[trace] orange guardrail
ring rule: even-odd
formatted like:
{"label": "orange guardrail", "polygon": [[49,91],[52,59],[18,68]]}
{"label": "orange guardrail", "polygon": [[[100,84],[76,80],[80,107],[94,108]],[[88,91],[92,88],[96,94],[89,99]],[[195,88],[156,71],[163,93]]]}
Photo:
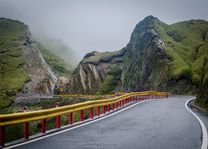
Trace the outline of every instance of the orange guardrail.
{"label": "orange guardrail", "polygon": [[84,110],[89,109],[90,111],[90,118],[93,119],[94,117],[94,108],[97,108],[97,116],[99,117],[101,113],[101,111],[100,107],[103,107],[102,112],[104,115],[108,110],[108,112],[113,111],[113,110],[124,106],[128,103],[153,98],[159,98],[168,97],[168,93],[164,92],[147,91],[145,92],[134,92],[123,94],[123,95],[108,99],[91,101],[70,105],[59,107],[54,108],[35,111],[31,111],[19,113],[7,114],[0,114],[0,146],[4,146],[5,127],[13,125],[24,124],[24,138],[27,139],[29,138],[29,123],[35,121],[42,121],[42,133],[46,133],[46,120],[50,118],[56,117],[56,127],[60,129],[60,122],[61,118],[60,116],[65,114],[69,114],[69,124],[72,125],[73,123],[73,112],[75,112],[79,111],[80,113],[80,121],[84,121]]}

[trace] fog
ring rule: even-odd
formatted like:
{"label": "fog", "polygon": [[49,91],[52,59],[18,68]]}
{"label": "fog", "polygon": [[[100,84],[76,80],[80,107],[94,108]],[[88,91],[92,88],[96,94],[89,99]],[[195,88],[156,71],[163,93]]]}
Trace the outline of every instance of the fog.
{"label": "fog", "polygon": [[70,47],[79,53],[79,58],[83,57],[88,52],[96,50],[97,51],[110,51],[117,50],[125,46],[128,42],[132,31],[136,24],[146,16],[151,15],[157,17],[164,22],[171,24],[179,21],[193,19],[203,19],[208,20],[208,0],[0,0],[0,17],[3,17],[15,19],[22,21],[28,25],[33,34],[45,34],[52,37],[60,39]]}

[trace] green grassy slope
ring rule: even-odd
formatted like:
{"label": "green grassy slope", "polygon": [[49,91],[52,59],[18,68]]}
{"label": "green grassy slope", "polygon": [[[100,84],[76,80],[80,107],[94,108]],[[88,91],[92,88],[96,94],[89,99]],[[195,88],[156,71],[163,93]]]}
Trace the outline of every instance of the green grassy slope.
{"label": "green grassy slope", "polygon": [[26,62],[22,55],[21,49],[18,48],[18,41],[20,41],[25,40],[25,36],[24,36],[26,28],[24,24],[20,22],[2,18],[0,21],[0,71],[0,107],[8,106],[9,105],[11,100],[8,100],[9,96],[13,96],[18,89],[21,89],[25,82],[29,80],[29,77],[28,77],[26,72],[22,69],[22,67],[25,63]]}
{"label": "green grassy slope", "polygon": [[205,34],[208,32],[208,22],[200,20],[190,20],[192,21],[181,22],[171,25],[167,25],[159,21],[156,23],[157,29],[159,33],[163,38],[164,39],[167,46],[166,49],[167,54],[172,58],[172,60],[170,64],[170,77],[177,80],[183,77],[184,77],[190,80],[195,84],[199,84],[201,76],[200,76],[202,72],[202,67],[204,59],[204,58],[208,56],[208,49],[207,47],[208,41],[204,39]]}
{"label": "green grassy slope", "polygon": [[170,65],[169,71],[170,75],[170,79],[178,80],[182,78],[185,78],[189,80],[198,87],[196,104],[208,110],[208,22],[201,20],[193,20],[189,21],[181,22],[171,25],[167,25],[163,23],[158,21],[156,24],[158,32],[164,39],[167,46],[166,49],[167,54],[172,58],[172,60],[169,65]]}

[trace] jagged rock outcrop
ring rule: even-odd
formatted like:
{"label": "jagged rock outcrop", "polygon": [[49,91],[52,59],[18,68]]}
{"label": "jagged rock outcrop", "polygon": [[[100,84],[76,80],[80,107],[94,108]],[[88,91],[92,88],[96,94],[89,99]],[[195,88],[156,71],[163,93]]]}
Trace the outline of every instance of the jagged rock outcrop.
{"label": "jagged rock outcrop", "polygon": [[104,81],[105,81],[112,69],[123,69],[123,57],[125,53],[125,50],[118,50],[120,51],[112,52],[107,52],[103,53],[95,52],[88,53],[80,63],[72,75],[71,84],[70,92],[77,93],[95,93],[100,90]]}
{"label": "jagged rock outcrop", "polygon": [[131,36],[130,42],[128,44],[126,48],[127,49],[126,58],[124,65],[125,66],[122,75],[122,88],[126,91],[132,91],[158,89],[165,89],[168,76],[168,68],[167,64],[170,60],[169,56],[165,53],[165,44],[163,40],[157,32],[156,27],[156,22],[160,20],[151,16],[149,16],[141,22],[137,24]]}

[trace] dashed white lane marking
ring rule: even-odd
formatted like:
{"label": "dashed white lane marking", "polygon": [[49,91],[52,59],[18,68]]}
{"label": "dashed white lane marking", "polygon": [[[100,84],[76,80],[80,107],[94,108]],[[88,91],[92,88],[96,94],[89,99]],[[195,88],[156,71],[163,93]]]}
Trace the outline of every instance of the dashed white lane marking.
{"label": "dashed white lane marking", "polygon": [[208,139],[207,130],[202,120],[192,111],[188,108],[188,106],[189,102],[190,102],[196,98],[191,98],[193,99],[188,100],[185,104],[186,109],[197,119],[200,124],[202,131],[202,142],[201,149],[207,149],[208,147]]}
{"label": "dashed white lane marking", "polygon": [[[112,112],[114,113],[109,113],[108,115],[98,118],[94,120],[92,120],[88,122],[86,122],[82,124],[72,127],[62,130],[59,131],[51,134],[49,134],[45,136],[40,137],[30,140],[29,140],[25,142],[20,143],[6,147],[2,148],[3,149],[9,149],[20,146],[34,142],[40,140],[56,135],[72,130],[78,128],[94,123],[98,121],[100,121],[107,118],[122,112],[135,106],[142,103],[147,102],[154,100],[157,100],[155,99],[147,99],[149,100],[145,100],[143,101],[137,102],[131,105],[119,110],[120,111]],[[160,99],[163,100],[165,99]]]}

